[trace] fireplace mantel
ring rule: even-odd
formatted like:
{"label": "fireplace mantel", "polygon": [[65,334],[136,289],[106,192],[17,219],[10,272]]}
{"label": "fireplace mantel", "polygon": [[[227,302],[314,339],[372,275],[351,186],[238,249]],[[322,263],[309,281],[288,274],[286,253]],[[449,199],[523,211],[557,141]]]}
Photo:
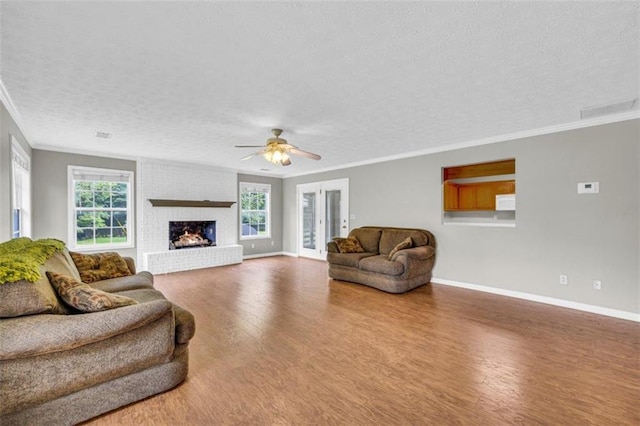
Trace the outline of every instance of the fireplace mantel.
{"label": "fireplace mantel", "polygon": [[225,208],[229,208],[237,202],[231,201],[221,201],[199,200],[178,200],[156,199],[149,199],[149,202],[155,207],[204,207]]}

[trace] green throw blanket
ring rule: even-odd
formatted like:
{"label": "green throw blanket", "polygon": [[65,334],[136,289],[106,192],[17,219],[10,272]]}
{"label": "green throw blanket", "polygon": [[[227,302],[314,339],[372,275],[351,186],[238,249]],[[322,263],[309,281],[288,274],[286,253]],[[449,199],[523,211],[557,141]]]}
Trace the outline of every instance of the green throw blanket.
{"label": "green throw blanket", "polygon": [[34,282],[41,278],[40,267],[54,252],[62,250],[65,246],[64,242],[54,239],[42,239],[34,241],[29,238],[23,237],[21,238],[13,239],[0,244],[0,284],[13,282],[23,280]]}

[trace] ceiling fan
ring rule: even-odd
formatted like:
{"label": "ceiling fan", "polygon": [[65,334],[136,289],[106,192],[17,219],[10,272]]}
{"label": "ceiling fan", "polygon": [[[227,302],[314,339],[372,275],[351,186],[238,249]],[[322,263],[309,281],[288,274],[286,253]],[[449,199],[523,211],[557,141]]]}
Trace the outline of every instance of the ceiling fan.
{"label": "ceiling fan", "polygon": [[288,144],[287,140],[279,137],[284,132],[280,129],[272,129],[271,131],[275,137],[267,139],[266,145],[236,145],[235,148],[264,148],[264,149],[242,158],[241,160],[246,160],[261,155],[268,161],[275,164],[280,164],[283,166],[291,165],[291,160],[289,154],[295,155],[315,160],[320,160],[321,156],[313,153],[301,150],[295,146]]}

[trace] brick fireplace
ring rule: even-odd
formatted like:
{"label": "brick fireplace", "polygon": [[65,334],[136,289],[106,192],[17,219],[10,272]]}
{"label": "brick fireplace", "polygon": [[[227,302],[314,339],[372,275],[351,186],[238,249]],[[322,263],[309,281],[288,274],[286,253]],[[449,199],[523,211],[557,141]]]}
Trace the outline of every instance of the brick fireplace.
{"label": "brick fireplace", "polygon": [[[228,207],[192,207],[193,203],[187,203],[183,206],[158,207],[151,204],[150,199],[187,200],[212,200],[237,201],[237,173],[189,164],[164,162],[147,159],[138,161],[137,227],[138,231],[138,262],[144,269],[156,274],[223,265],[242,262],[242,246],[237,244],[238,232],[238,211],[235,203]],[[169,250],[170,223],[178,222],[215,222],[215,245],[197,246],[187,249]]]}

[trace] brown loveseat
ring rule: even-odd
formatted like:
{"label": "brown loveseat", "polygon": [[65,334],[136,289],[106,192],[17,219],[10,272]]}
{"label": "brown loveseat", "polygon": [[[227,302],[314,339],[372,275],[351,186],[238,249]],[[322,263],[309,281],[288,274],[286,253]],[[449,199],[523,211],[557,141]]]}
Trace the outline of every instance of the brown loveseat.
{"label": "brown loveseat", "polygon": [[134,299],[137,304],[91,313],[78,313],[63,304],[50,283],[46,273],[64,274],[79,281],[80,275],[68,251],[64,249],[51,255],[40,269],[41,277],[36,283],[25,281],[0,283],[0,425],[75,424],[117,408],[170,389],[184,380],[188,372],[188,343],[195,331],[194,318],[190,313],[166,300],[162,293],[153,288],[153,276],[147,272],[136,273],[132,258],[124,258],[132,275],[93,282],[90,287]]}
{"label": "brown loveseat", "polygon": [[[429,231],[418,229],[367,226],[353,229],[347,238],[351,240],[356,239],[362,249],[353,249],[351,244],[343,244],[345,239],[338,239],[328,243],[327,252],[327,261],[329,265],[329,277],[339,280],[359,283],[392,293],[402,293],[430,282],[435,259],[435,239]],[[347,252],[341,252],[340,246],[348,248]]]}

